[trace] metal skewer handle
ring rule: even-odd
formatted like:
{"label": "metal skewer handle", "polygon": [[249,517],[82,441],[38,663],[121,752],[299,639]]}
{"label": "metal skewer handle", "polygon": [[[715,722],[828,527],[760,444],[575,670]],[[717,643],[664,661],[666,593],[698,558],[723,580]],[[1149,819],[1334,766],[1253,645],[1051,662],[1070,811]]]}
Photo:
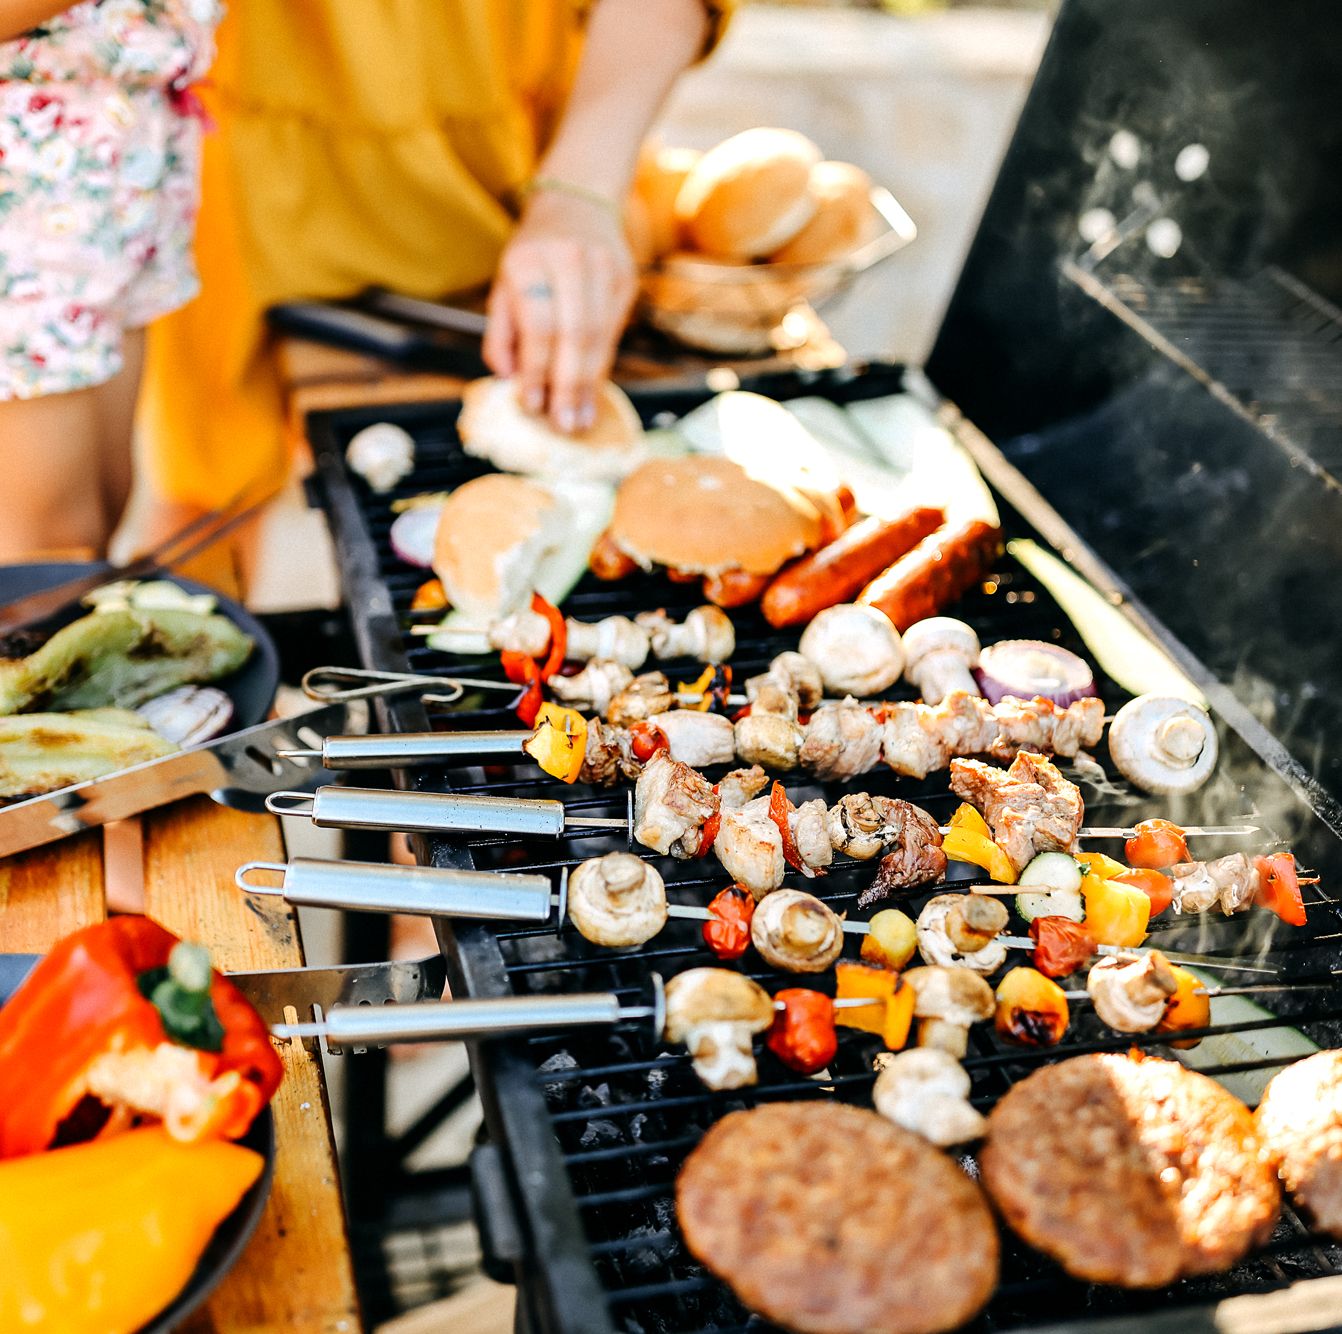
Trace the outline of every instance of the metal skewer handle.
{"label": "metal skewer handle", "polygon": [[467,757],[521,754],[525,743],[534,736],[534,731],[469,731],[330,736],[324,739],[321,750],[279,752],[285,757],[315,759],[327,770],[346,770],[400,768],[431,764]]}
{"label": "metal skewer handle", "polygon": [[[235,874],[235,884],[251,894],[281,894],[291,904],[366,911],[396,912],[488,920],[546,922],[551,915],[552,885],[545,875],[294,858],[287,863],[256,861],[241,866]],[[255,884],[250,877],[261,870],[283,876],[279,886]]]}
{"label": "metal skewer handle", "polygon": [[425,703],[455,703],[463,697],[467,689],[491,690],[517,695],[521,688],[515,684],[493,680],[387,672],[345,667],[321,666],[309,670],[301,679],[301,689],[311,698],[327,703],[342,702],[407,693],[420,693]]}

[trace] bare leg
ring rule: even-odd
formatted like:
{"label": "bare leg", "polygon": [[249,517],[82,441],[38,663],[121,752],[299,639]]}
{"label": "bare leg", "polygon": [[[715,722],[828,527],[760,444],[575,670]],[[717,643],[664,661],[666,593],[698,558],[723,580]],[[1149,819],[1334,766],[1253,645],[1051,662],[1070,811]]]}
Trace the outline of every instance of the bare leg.
{"label": "bare leg", "polygon": [[145,330],[137,329],[125,333],[122,344],[123,368],[118,374],[95,390],[102,438],[101,493],[107,532],[109,536],[121,519],[130,496],[133,477],[132,441],[135,410],[144,359]]}
{"label": "bare leg", "polygon": [[81,549],[100,555],[109,535],[99,478],[103,436],[95,389],[87,389],[41,398],[0,402],[0,562],[15,562],[32,558],[36,553]]}

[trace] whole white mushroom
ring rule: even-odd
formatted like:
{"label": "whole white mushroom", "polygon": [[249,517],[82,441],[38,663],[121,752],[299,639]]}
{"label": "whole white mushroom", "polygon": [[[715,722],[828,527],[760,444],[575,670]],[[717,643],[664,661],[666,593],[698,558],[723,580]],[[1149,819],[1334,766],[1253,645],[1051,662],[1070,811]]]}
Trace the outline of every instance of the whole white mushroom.
{"label": "whole white mushroom", "polygon": [[1109,749],[1116,768],[1136,787],[1153,794],[1174,795],[1192,792],[1204,784],[1214,770],[1219,753],[1215,728],[1209,715],[1197,705],[1176,697],[1147,694],[1132,699],[1119,710],[1109,730]]}
{"label": "whole white mushroom", "polygon": [[904,668],[905,657],[900,636],[887,616],[875,607],[856,604],[842,604],[822,610],[811,622],[800,638],[799,651],[818,668],[826,689],[834,694],[867,697],[879,694],[898,680]]}

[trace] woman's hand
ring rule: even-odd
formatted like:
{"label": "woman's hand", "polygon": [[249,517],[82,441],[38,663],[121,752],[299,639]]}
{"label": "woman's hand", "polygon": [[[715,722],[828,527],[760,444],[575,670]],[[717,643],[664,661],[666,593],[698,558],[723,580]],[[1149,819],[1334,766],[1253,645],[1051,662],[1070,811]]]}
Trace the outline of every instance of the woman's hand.
{"label": "woman's hand", "polygon": [[585,429],[595,422],[597,385],[607,376],[636,291],[636,269],[615,209],[575,194],[542,188],[531,196],[515,234],[503,254],[488,303],[488,328],[483,347],[484,358],[496,375],[516,377],[525,409],[547,413],[556,427],[567,433]]}

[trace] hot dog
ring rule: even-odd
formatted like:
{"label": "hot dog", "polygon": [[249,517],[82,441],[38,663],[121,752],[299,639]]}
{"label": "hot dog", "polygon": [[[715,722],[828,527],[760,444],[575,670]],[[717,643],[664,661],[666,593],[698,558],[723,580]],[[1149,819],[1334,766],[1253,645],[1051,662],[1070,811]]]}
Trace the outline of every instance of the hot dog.
{"label": "hot dog", "polygon": [[589,566],[596,577],[604,581],[615,581],[628,577],[636,571],[638,566],[614,541],[607,531],[598,538],[589,555]]}
{"label": "hot dog", "polygon": [[982,579],[1001,548],[1001,529],[978,519],[938,528],[876,578],[860,594],[857,602],[877,607],[886,614],[901,633],[916,622],[938,614]]}
{"label": "hot dog", "polygon": [[933,508],[918,508],[891,520],[873,516],[858,522],[828,545],[790,565],[772,581],[761,601],[761,610],[771,625],[781,627],[807,623],[825,608],[848,601],[878,575],[944,524],[944,511]]}
{"label": "hot dog", "polygon": [[740,569],[722,571],[718,574],[706,576],[703,583],[703,594],[707,600],[722,608],[733,608],[745,605],[758,599],[769,583],[770,575],[755,575]]}

